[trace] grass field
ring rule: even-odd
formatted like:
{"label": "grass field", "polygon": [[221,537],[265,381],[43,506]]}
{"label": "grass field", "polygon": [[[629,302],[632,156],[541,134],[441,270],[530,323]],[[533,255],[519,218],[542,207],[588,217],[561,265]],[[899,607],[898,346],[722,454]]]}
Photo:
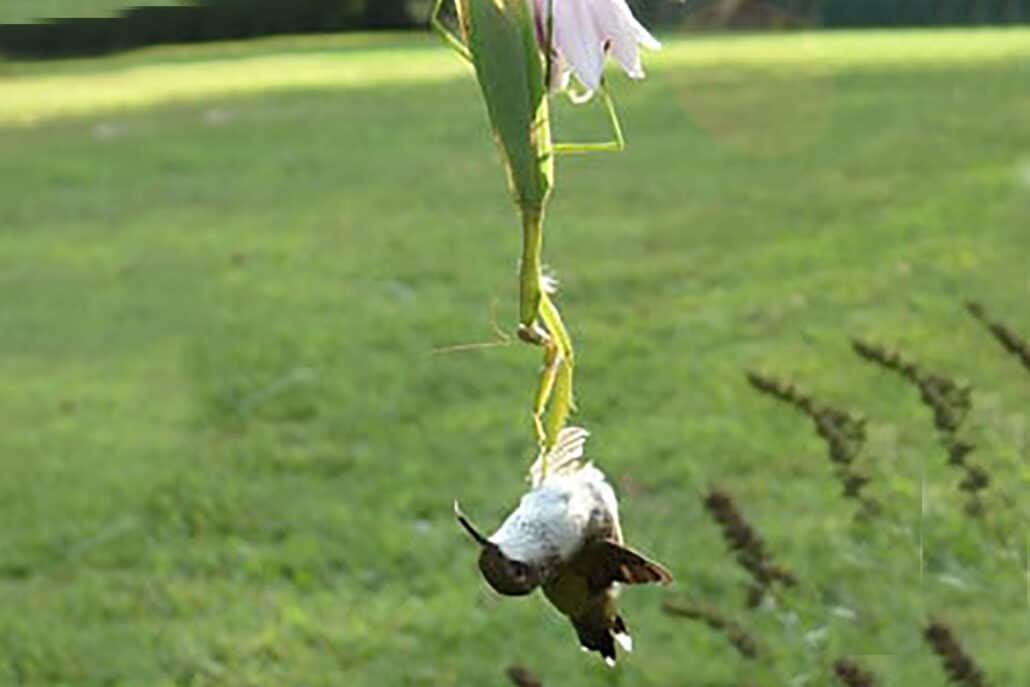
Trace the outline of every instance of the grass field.
{"label": "grass field", "polygon": [[[627,538],[674,570],[673,588],[628,590],[622,603],[638,647],[614,672],[577,650],[571,628],[540,599],[497,599],[477,576],[474,550],[450,515],[455,497],[487,529],[515,504],[531,454],[527,406],[539,352],[517,345],[443,355],[433,348],[492,339],[492,313],[510,329],[519,235],[473,80],[462,64],[427,37],[323,37],[166,49],[64,63],[0,63],[0,634],[0,684],[89,686],[502,685],[506,666],[524,664],[551,685],[824,685],[834,659],[850,655],[889,685],[945,684],[945,674],[921,634],[931,616],[948,621],[995,685],[1021,685],[1030,671],[1030,540],[1026,538],[1030,481],[1030,376],[961,307],[969,297],[1030,338],[1030,30],[669,38],[642,85],[613,76],[630,147],[624,154],[562,159],[545,252],[562,280],[562,308],[579,346],[579,420],[593,431],[589,452],[620,490]],[[991,479],[981,519],[963,515],[963,496],[917,391],[851,352],[851,335],[895,345],[930,369],[974,384],[973,409],[962,430]],[[805,418],[748,387],[748,368],[790,377],[824,401],[868,416],[868,441],[857,463],[883,512],[866,518],[840,492],[823,444]],[[700,503],[711,483],[730,491],[773,555],[800,579],[755,611],[743,607],[747,580]],[[666,599],[704,603],[743,623],[759,642],[760,659],[743,661],[722,635],[660,611]],[[557,112],[563,138],[603,133],[599,111]]]}
{"label": "grass field", "polygon": [[136,6],[158,5],[169,6],[187,4],[185,0],[5,0],[0,10],[0,23],[24,23],[54,18],[85,17],[104,17],[115,16],[125,9]]}

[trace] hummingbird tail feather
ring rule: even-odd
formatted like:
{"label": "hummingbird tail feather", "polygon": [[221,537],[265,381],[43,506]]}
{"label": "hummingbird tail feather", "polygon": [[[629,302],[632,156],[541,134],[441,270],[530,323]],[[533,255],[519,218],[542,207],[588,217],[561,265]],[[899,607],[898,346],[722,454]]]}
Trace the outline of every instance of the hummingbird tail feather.
{"label": "hummingbird tail feather", "polygon": [[583,455],[585,442],[590,433],[585,428],[570,426],[562,429],[554,446],[545,453],[541,453],[530,468],[530,480],[533,487],[539,486],[543,479],[543,465],[546,461],[548,474],[554,475],[573,471],[578,468],[579,462]]}
{"label": "hummingbird tail feather", "polygon": [[593,651],[598,653],[608,665],[614,666],[616,659],[615,643],[612,628],[595,622],[591,622],[592,618],[583,618],[572,621],[582,648],[587,651]]}
{"label": "hummingbird tail feather", "polygon": [[613,667],[616,662],[616,642],[626,651],[632,651],[632,640],[623,619],[617,613],[612,617],[599,617],[595,614],[589,613],[572,621],[583,650],[597,652],[608,666]]}
{"label": "hummingbird tail feather", "polygon": [[627,652],[632,652],[633,648],[633,640],[621,616],[616,615],[613,627],[615,641]]}

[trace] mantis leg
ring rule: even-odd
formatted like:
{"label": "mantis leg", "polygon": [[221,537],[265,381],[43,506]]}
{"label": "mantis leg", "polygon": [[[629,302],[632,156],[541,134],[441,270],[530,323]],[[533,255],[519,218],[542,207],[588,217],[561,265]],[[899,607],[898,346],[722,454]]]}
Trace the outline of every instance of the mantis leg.
{"label": "mantis leg", "polygon": [[561,353],[557,346],[551,340],[545,346],[544,365],[538,386],[534,396],[532,410],[532,418],[538,442],[541,446],[548,446],[548,432],[545,423],[545,413],[548,402],[554,390],[559,370],[562,365]]}
{"label": "mantis leg", "polygon": [[[523,217],[523,249],[519,279],[520,305],[518,335],[523,342],[544,347],[544,364],[539,383],[533,399],[532,414],[534,427],[539,442],[544,449],[553,446],[561,429],[573,407],[572,390],[573,351],[571,341],[557,308],[543,285],[541,258],[542,244],[542,211],[525,211]],[[541,467],[546,475],[546,466]]]}
{"label": "mantis leg", "polygon": [[541,316],[548,330],[551,334],[557,350],[555,379],[546,421],[544,434],[546,447],[553,446],[570,413],[574,410],[573,385],[574,353],[570,337],[565,327],[559,312],[546,292],[541,304]]}
{"label": "mantis leg", "polygon": [[517,332],[519,339],[526,343],[541,346],[545,349],[544,366],[533,401],[532,410],[533,422],[538,441],[542,446],[546,446],[546,433],[543,422],[543,416],[553,389],[560,360],[558,347],[547,330],[542,327],[538,321],[543,300],[546,296],[542,284],[541,252],[542,248],[542,212],[526,210],[523,215],[523,247],[519,273],[519,322]]}
{"label": "mantis leg", "polygon": [[440,16],[444,0],[435,0],[435,4],[431,13],[430,24],[434,31],[436,31],[451,48],[471,64],[473,60],[471,53],[466,45],[441,21]]}
{"label": "mantis leg", "polygon": [[[559,143],[551,145],[551,152],[558,154],[571,154],[602,151],[621,151],[625,149],[625,144],[621,126],[610,91],[606,81],[602,80],[599,93],[606,110],[613,139],[603,142],[581,143]],[[545,84],[550,89],[553,77],[554,61],[555,52],[553,46],[553,0],[548,0],[546,11],[547,18],[546,27],[546,45],[551,47],[545,50]],[[589,93],[585,99],[589,100]],[[570,96],[575,101],[575,96]]]}
{"label": "mantis leg", "polygon": [[553,145],[553,152],[560,154],[571,154],[604,151],[621,151],[625,149],[625,144],[621,126],[610,91],[605,81],[599,91],[600,97],[606,109],[613,139],[605,142],[587,143],[558,143]]}
{"label": "mantis leg", "polygon": [[[545,347],[544,366],[533,402],[533,421],[539,444],[545,449],[540,455],[546,456],[547,450],[554,446],[558,436],[574,406],[572,385],[574,361],[570,339],[557,309],[547,293],[543,293],[540,314],[547,329],[547,337],[540,344]],[[546,458],[542,458],[541,475],[547,475]]]}
{"label": "mantis leg", "polygon": [[519,276],[519,324],[517,333],[520,339],[528,343],[545,346],[545,341],[549,338],[537,323],[537,319],[543,295],[541,254],[542,250],[542,229],[543,215],[542,210],[523,209],[523,245]]}

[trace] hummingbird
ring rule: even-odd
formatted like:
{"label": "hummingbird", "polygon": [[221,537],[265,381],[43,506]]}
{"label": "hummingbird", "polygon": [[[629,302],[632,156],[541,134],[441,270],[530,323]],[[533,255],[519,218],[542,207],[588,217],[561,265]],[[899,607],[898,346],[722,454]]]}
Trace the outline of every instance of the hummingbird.
{"label": "hummingbird", "polygon": [[616,642],[626,651],[632,651],[632,639],[616,605],[619,584],[669,583],[673,579],[667,568],[624,546],[616,496],[602,472],[590,462],[582,463],[584,443],[589,434],[584,428],[570,427],[562,429],[552,450],[542,451],[530,469],[531,489],[521,497],[519,504],[491,537],[484,537],[454,502],[455,514],[460,524],[481,547],[478,566],[487,583],[498,593],[507,596],[527,596],[539,586],[551,604],[571,621],[583,650],[597,652],[610,667],[616,664]]}

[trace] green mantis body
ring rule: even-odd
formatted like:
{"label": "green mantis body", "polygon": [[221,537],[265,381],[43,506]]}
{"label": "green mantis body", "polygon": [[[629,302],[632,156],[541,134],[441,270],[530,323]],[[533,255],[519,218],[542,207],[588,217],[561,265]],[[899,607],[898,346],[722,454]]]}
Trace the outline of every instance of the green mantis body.
{"label": "green mantis body", "polygon": [[[552,50],[546,50],[543,58],[538,47],[533,12],[529,0],[454,0],[463,40],[450,33],[439,19],[444,0],[436,0],[431,19],[432,25],[457,52],[473,63],[507,174],[509,187],[522,215],[523,242],[519,273],[519,321],[517,333],[521,340],[545,348],[544,367],[533,400],[533,422],[539,443],[546,449],[553,445],[573,406],[573,386],[574,348],[557,308],[544,286],[541,255],[543,222],[546,203],[554,184],[554,157],[556,153],[622,149],[624,141],[607,89],[601,89],[615,137],[612,142],[588,144],[554,144],[551,135],[548,95]],[[544,24],[549,34],[553,19],[548,15]]]}

